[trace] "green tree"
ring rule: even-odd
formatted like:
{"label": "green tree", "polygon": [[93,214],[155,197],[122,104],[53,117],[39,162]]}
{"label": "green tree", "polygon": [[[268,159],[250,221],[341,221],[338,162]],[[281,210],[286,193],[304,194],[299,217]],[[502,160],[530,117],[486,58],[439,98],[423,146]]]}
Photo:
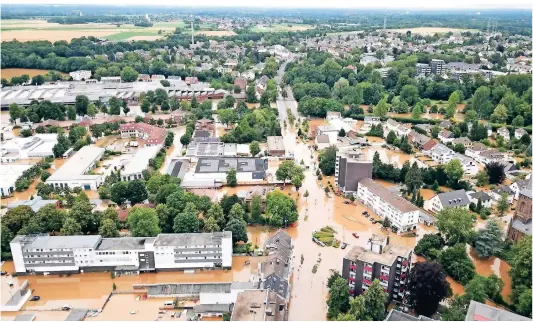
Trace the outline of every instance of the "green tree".
{"label": "green tree", "polygon": [[436,225],[440,232],[444,237],[449,246],[459,242],[465,242],[473,234],[473,227],[474,217],[467,209],[459,208],[445,208],[437,214],[437,220]]}
{"label": "green tree", "polygon": [[75,111],[78,115],[83,116],[87,115],[88,109],[90,102],[88,97],[84,95],[77,95],[75,99]]}
{"label": "green tree", "polygon": [[388,111],[388,107],[387,103],[386,98],[384,98],[379,101],[374,110],[374,115],[381,117],[383,117],[387,115]]}
{"label": "green tree", "polygon": [[133,82],[137,80],[139,73],[133,68],[129,66],[127,66],[123,68],[120,74],[121,78],[124,82]]}
{"label": "green tree", "polygon": [[449,275],[457,281],[464,285],[470,281],[474,277],[475,273],[475,267],[472,261],[466,252],[465,244],[457,244],[444,250],[441,254],[439,260],[447,274]]}
{"label": "green tree", "polygon": [[476,186],[484,186],[489,184],[489,180],[487,171],[481,171],[475,176],[476,180]]}
{"label": "green tree", "polygon": [[217,203],[213,203],[207,213],[206,215],[207,219],[214,218],[219,228],[220,227],[221,228],[225,226],[225,219],[222,207]]}
{"label": "green tree", "polygon": [[488,180],[490,184],[499,184],[503,182],[505,178],[505,174],[504,165],[498,162],[492,162],[486,165],[486,171],[488,176]]}
{"label": "green tree", "polygon": [[186,133],[180,137],[180,143],[185,146],[186,146],[190,143],[191,139],[191,135],[188,133]]}
{"label": "green tree", "polygon": [[335,167],[336,157],[337,148],[335,146],[331,146],[329,147],[328,147],[323,151],[319,154],[319,167],[323,174],[327,176],[333,175],[335,171]]}
{"label": "green tree", "polygon": [[491,116],[491,121],[497,123],[506,123],[508,115],[506,106],[501,104],[499,105],[497,105],[493,112]]}
{"label": "green tree", "polygon": [[275,226],[282,226],[285,224],[290,224],[295,222],[298,218],[298,214],[295,201],[291,198],[280,191],[276,190],[268,193],[267,196],[267,204],[266,215],[270,220],[272,225],[273,220]]}
{"label": "green tree", "polygon": [[380,284],[379,280],[375,279],[365,293],[350,301],[350,308],[348,313],[354,316],[356,321],[383,321],[386,315],[387,294],[384,292],[383,288]]}
{"label": "green tree", "polygon": [[458,296],[456,295],[450,300],[449,305],[445,307],[444,311],[442,315],[442,320],[447,321],[464,321],[466,316],[467,310],[470,303],[470,299],[466,296]]}
{"label": "green tree", "polygon": [[82,231],[81,226],[73,217],[69,216],[67,216],[64,221],[63,225],[60,232],[62,236],[82,235]]}
{"label": "green tree", "polygon": [[69,120],[75,120],[76,118],[76,108],[73,106],[68,106],[66,110],[67,116]]}
{"label": "green tree", "polygon": [[413,193],[420,188],[423,184],[422,174],[416,162],[414,163],[413,163],[411,167],[407,173],[405,179],[405,183],[408,189],[409,193]]}
{"label": "green tree", "polygon": [[127,201],[128,199],[128,182],[124,181],[120,181],[113,184],[110,189],[110,198],[111,200],[119,205],[121,205]]}
{"label": "green tree", "polygon": [[148,195],[144,181],[140,180],[132,180],[127,183],[126,195],[131,204],[135,204],[140,203],[147,199]]}
{"label": "green tree", "polygon": [[236,187],[237,185],[237,173],[236,169],[232,168],[230,168],[227,173],[226,178],[226,182],[229,187]]}
{"label": "green tree", "polygon": [[416,104],[412,111],[412,118],[415,119],[420,119],[420,118],[422,114],[423,113],[422,108],[419,104]]}
{"label": "green tree", "polygon": [[333,319],[341,313],[347,312],[350,307],[349,292],[347,281],[341,277],[337,277],[333,282],[329,290],[329,297],[327,301],[328,308],[327,317],[329,319]]}
{"label": "green tree", "polygon": [[144,113],[148,113],[150,110],[150,104],[148,100],[146,99],[144,99],[141,104],[141,108],[140,106],[142,112]]}
{"label": "green tree", "polygon": [[250,143],[250,153],[253,155],[251,156],[256,156],[261,150],[257,141],[254,141]]}
{"label": "green tree", "polygon": [[251,217],[251,222],[257,224],[262,224],[263,220],[262,215],[262,205],[261,196],[257,195],[252,196],[252,197],[250,209]]}
{"label": "green tree", "polygon": [[127,219],[127,223],[133,236],[136,237],[153,237],[160,233],[161,230],[158,224],[159,220],[157,213],[155,209],[143,207],[139,207],[135,206],[129,212]]}
{"label": "green tree", "polygon": [[186,204],[186,205],[182,213],[177,214],[174,220],[174,233],[195,233],[199,232],[200,228],[200,224],[198,218],[198,211],[194,203],[190,202]]}
{"label": "green tree", "polygon": [[389,131],[389,133],[387,135],[386,140],[387,144],[392,144],[390,145],[394,144],[397,139],[396,133],[393,131]]}
{"label": "green tree", "polygon": [[244,220],[245,215],[246,215],[244,210],[242,206],[238,203],[237,203],[233,205],[229,213],[228,220],[229,221],[233,219]]}
{"label": "green tree", "polygon": [[5,215],[1,217],[2,225],[5,225],[13,234],[17,234],[19,230],[23,227],[29,222],[31,218],[35,216],[35,212],[31,208],[27,206],[18,206],[8,210]]}
{"label": "green tree", "polygon": [[216,232],[220,231],[220,227],[218,226],[217,222],[214,217],[209,217],[205,222],[203,229],[204,232],[213,233],[211,232]]}
{"label": "green tree", "polygon": [[498,201],[496,205],[497,211],[502,215],[507,211],[509,207],[508,198],[508,194],[504,192],[500,195],[500,199]]}
{"label": "green tree", "polygon": [[117,237],[119,237],[119,231],[116,224],[113,220],[109,219],[103,219],[98,231],[99,234],[106,238]]}
{"label": "green tree", "polygon": [[121,111],[122,104],[120,100],[114,96],[110,98],[108,104],[109,102],[109,108],[110,106],[109,113],[112,115],[120,115]]}
{"label": "green tree", "polygon": [[465,289],[465,296],[472,300],[484,303],[488,296],[485,287],[486,283],[486,279],[482,276],[476,275],[466,284]]}
{"label": "green tree", "polygon": [[440,235],[434,234],[425,234],[420,241],[419,240],[414,250],[415,254],[426,257],[428,259],[436,259],[440,251],[444,245],[444,241]]}
{"label": "green tree", "polygon": [[480,230],[477,236],[475,243],[475,249],[479,257],[483,258],[487,258],[497,254],[502,250],[503,243],[502,238],[503,233],[497,222],[493,220],[488,220],[486,228]]}
{"label": "green tree", "polygon": [[454,91],[449,97],[445,115],[446,118],[451,118],[455,115],[457,106],[461,99],[461,93],[458,91]]}
{"label": "green tree", "polygon": [[452,160],[448,162],[445,166],[444,170],[448,177],[451,184],[456,184],[462,177],[464,173],[464,171],[461,162],[457,159],[452,159]]}
{"label": "green tree", "polygon": [[482,86],[477,89],[472,97],[472,101],[471,101],[473,109],[483,118],[487,118],[492,112],[492,104],[490,100],[490,89],[486,86]]}
{"label": "green tree", "polygon": [[[529,235],[525,235],[514,245],[512,247],[510,252],[511,256],[509,263],[511,267],[509,274],[511,278],[511,284],[512,290],[511,297],[514,303],[520,302],[520,297],[523,297],[522,293],[527,293],[531,294],[532,278],[532,237]],[[529,308],[529,316],[531,313],[531,308]],[[526,298],[521,300],[528,300]]]}
{"label": "green tree", "polygon": [[226,224],[225,230],[227,231],[231,231],[232,233],[232,239],[234,244],[241,241],[246,243],[248,240],[248,238],[244,221],[239,219],[233,218]]}
{"label": "green tree", "polygon": [[440,302],[448,296],[450,285],[446,279],[446,275],[441,265],[436,262],[420,262],[415,263],[409,274],[407,289],[408,291],[407,301],[415,310],[419,314],[427,316],[433,315],[436,311]]}
{"label": "green tree", "polygon": [[91,117],[94,117],[96,115],[97,111],[95,104],[91,103],[90,103],[87,109],[87,115]]}
{"label": "green tree", "polygon": [[9,105],[9,109],[10,119],[11,121],[15,121],[16,119],[21,118],[24,114],[24,109],[25,108],[21,107],[15,103],[13,103]]}

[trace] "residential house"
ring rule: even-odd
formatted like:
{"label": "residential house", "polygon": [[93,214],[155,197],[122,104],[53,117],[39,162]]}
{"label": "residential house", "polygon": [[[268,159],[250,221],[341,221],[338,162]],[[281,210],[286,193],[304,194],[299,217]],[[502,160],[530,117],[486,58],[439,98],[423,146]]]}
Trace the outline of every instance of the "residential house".
{"label": "residential house", "polygon": [[326,118],[329,122],[330,121],[334,119],[341,119],[342,117],[340,112],[331,111],[327,111]]}
{"label": "residential house", "polygon": [[532,190],[528,189],[525,189],[520,192],[518,199],[518,204],[514,215],[509,226],[506,238],[509,241],[515,243],[519,240],[525,235],[531,235],[532,223]]}
{"label": "residential house", "polygon": [[488,151],[484,151],[479,154],[479,162],[483,163],[484,164],[488,164],[494,162],[502,163],[506,161],[507,157],[502,153],[496,150],[486,150]]}
{"label": "residential house", "polygon": [[275,292],[268,290],[260,290],[250,289],[238,293],[231,314],[231,321],[286,321],[288,318],[288,300],[282,297]]}
{"label": "residential house", "polygon": [[520,138],[528,133],[523,129],[523,128],[519,128],[515,130],[514,137],[517,139],[522,139]]}
{"label": "residential house", "polygon": [[412,144],[416,147],[419,148],[423,146],[431,140],[430,138],[425,135],[419,133],[415,131],[411,131],[408,135],[408,142]]}
{"label": "residential house", "polygon": [[315,140],[315,145],[316,145],[318,150],[322,150],[325,149],[331,145],[330,140],[328,135],[316,135]]}
{"label": "residential house", "polygon": [[285,230],[279,230],[273,235],[267,239],[263,247],[267,257],[267,259],[258,264],[258,276],[260,283],[259,288],[269,290],[275,292],[280,296],[286,299],[290,299],[290,286],[289,282],[292,271],[292,238]]}
{"label": "residential house", "polygon": [[519,180],[513,183],[508,187],[513,191],[515,200],[516,199],[518,199],[520,191],[528,190],[532,190],[532,179],[531,174],[528,179]]}
{"label": "residential house", "polygon": [[238,193],[239,198],[242,199],[247,206],[248,209],[251,209],[252,200],[254,196],[259,196],[261,201],[261,210],[263,213],[266,209],[266,200],[267,194],[271,191],[275,189],[272,187],[256,186],[258,187],[254,187],[247,189],[249,190],[243,191]]}
{"label": "residential house", "polygon": [[451,159],[455,158],[456,153],[452,150],[446,146],[442,144],[436,144],[432,149],[428,151],[424,151],[427,155],[431,157],[435,162],[442,164],[447,164]]}
{"label": "residential house", "polygon": [[461,208],[468,209],[470,202],[470,200],[465,190],[461,188],[461,190],[452,191],[439,194],[429,199],[424,202],[424,209],[436,213],[446,208]]}
{"label": "residential house", "polygon": [[454,140],[453,133],[445,129],[439,132],[438,137],[439,138],[441,142],[446,143],[452,142]]}
{"label": "residential house", "polygon": [[465,174],[469,176],[474,176],[478,174],[479,170],[479,168],[473,159],[467,156],[458,153],[454,154],[453,159],[455,159],[459,160],[463,168],[464,174]]}
{"label": "residential house", "polygon": [[473,203],[477,205],[479,201],[480,198],[482,207],[490,208],[494,205],[494,201],[491,196],[483,191],[479,191],[475,192],[476,191],[467,192],[470,199],[470,203]]}
{"label": "residential house", "polygon": [[504,126],[501,127],[497,129],[497,135],[501,136],[504,140],[505,141],[509,141],[510,139],[510,133],[508,129]]}
{"label": "residential house", "polygon": [[442,128],[446,129],[450,128],[453,124],[452,122],[448,120],[443,120],[445,121],[441,121],[439,125]]}
{"label": "residential house", "polygon": [[256,81],[256,92],[260,95],[266,90],[267,84],[269,80],[269,77],[265,75],[264,74],[261,78]]}
{"label": "residential house", "polygon": [[467,148],[465,152],[465,155],[470,157],[474,159],[476,161],[482,163],[482,159],[481,154],[482,153],[489,150],[488,149],[484,144],[478,142],[471,144],[471,147]]}
{"label": "residential house", "polygon": [[472,146],[472,141],[467,137],[459,137],[461,138],[456,138],[452,140],[453,145],[456,145],[461,144],[466,148],[468,148]]}
{"label": "residential house", "polygon": [[369,126],[380,124],[381,122],[379,117],[369,116],[365,116],[364,119],[364,123]]}
{"label": "residential house", "polygon": [[488,192],[488,193],[495,201],[499,201],[502,197],[506,195],[507,201],[511,205],[515,199],[515,195],[513,191],[509,186],[502,185]]}
{"label": "residential house", "polygon": [[282,136],[268,136],[267,139],[267,147],[268,155],[272,156],[281,157],[285,156],[286,152]]}

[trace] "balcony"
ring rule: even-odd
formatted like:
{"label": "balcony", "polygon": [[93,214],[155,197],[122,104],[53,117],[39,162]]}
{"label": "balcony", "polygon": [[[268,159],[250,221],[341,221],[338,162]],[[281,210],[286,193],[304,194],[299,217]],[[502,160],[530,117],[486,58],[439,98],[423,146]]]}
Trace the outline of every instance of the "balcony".
{"label": "balcony", "polygon": [[356,270],[356,265],[350,265],[350,269],[352,270]]}
{"label": "balcony", "polygon": [[364,280],[361,282],[365,285],[370,286],[372,282],[369,280]]}
{"label": "balcony", "polygon": [[380,285],[386,288],[387,286],[388,288],[388,282],[386,281],[380,281]]}
{"label": "balcony", "polygon": [[400,276],[401,279],[405,279],[407,275],[405,274],[407,273],[402,273]]}
{"label": "balcony", "polygon": [[390,271],[390,267],[384,266],[383,265],[381,271],[385,273],[388,273]]}
{"label": "balcony", "polygon": [[389,279],[389,275],[380,275],[380,279],[383,280],[384,280],[388,281]]}
{"label": "balcony", "polygon": [[353,277],[349,277],[348,279],[350,282],[354,282],[357,280]]}
{"label": "balcony", "polygon": [[372,272],[373,271],[372,266],[365,266],[364,269],[364,271],[368,272]]}
{"label": "balcony", "polygon": [[401,272],[406,272],[408,268],[408,266],[404,266],[401,268]]}
{"label": "balcony", "polygon": [[402,266],[407,266],[408,265],[408,261],[406,260],[405,259],[402,263]]}

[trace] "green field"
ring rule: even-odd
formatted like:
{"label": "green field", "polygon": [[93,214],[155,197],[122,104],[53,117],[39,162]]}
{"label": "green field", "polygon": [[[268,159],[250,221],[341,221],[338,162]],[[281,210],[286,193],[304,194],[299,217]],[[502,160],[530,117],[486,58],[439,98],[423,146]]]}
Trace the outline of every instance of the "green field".
{"label": "green field", "polygon": [[303,24],[291,24],[283,23],[281,24],[274,24],[266,26],[267,25],[260,25],[262,26],[257,25],[251,28],[252,33],[253,32],[280,32],[297,31],[301,31],[311,29],[315,27],[313,25]]}
{"label": "green field", "polygon": [[121,41],[137,36],[161,36],[164,34],[158,34],[158,32],[148,31],[145,32],[141,31],[138,32],[134,31],[128,31],[126,32],[122,32],[102,37],[110,41]]}

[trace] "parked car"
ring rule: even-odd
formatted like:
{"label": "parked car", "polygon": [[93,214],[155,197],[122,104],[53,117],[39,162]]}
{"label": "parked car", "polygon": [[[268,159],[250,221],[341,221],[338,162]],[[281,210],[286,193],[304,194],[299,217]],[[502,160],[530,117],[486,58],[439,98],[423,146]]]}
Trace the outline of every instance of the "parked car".
{"label": "parked car", "polygon": [[3,276],[7,274],[7,272],[5,271],[0,271],[0,275]]}
{"label": "parked car", "polygon": [[359,238],[359,235],[356,233],[352,233],[352,236],[356,238]]}
{"label": "parked car", "polygon": [[349,204],[351,202],[349,201],[344,201],[344,204]]}
{"label": "parked car", "polygon": [[344,243],[341,243],[340,247],[341,249],[345,249],[347,246],[347,244],[343,242]]}
{"label": "parked car", "polygon": [[314,242],[320,246],[323,247],[325,247],[325,244],[317,239],[317,238],[314,237],[312,238],[313,242]]}
{"label": "parked car", "polygon": [[362,213],[363,215],[367,215],[370,214],[366,211],[363,211]]}
{"label": "parked car", "polygon": [[31,301],[36,301],[40,300],[40,296],[33,296],[28,300]]}

